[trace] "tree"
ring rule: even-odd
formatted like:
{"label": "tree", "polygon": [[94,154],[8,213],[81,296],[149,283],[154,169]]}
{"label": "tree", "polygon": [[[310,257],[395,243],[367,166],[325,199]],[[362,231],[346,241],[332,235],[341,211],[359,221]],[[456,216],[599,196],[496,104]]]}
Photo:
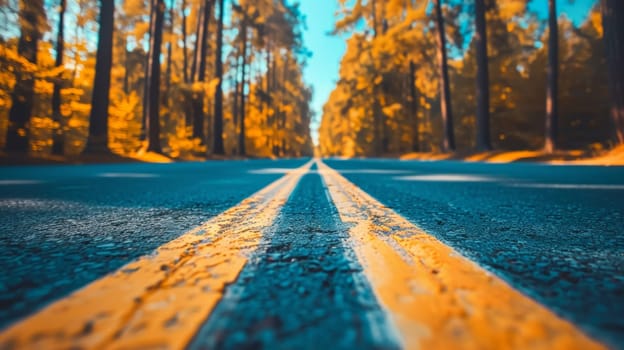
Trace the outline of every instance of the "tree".
{"label": "tree", "polygon": [[476,146],[477,150],[483,151],[491,149],[490,136],[490,121],[489,110],[490,106],[489,85],[488,57],[487,46],[487,32],[485,14],[486,10],[484,0],[475,0],[475,38],[476,50],[477,72],[477,78],[476,97],[477,101],[476,120]]}
{"label": "tree", "polygon": [[558,125],[558,50],[558,28],[557,19],[556,0],[549,0],[549,20],[548,63],[547,74],[548,84],[547,88],[546,109],[545,146],[544,147],[546,152],[552,153],[557,147]]}
{"label": "tree", "polygon": [[242,28],[241,32],[242,42],[242,50],[241,54],[242,58],[241,76],[241,82],[240,105],[241,106],[240,113],[240,126],[238,146],[239,148],[239,155],[243,156],[246,154],[245,135],[245,86],[247,58],[248,37],[248,27],[247,18],[242,19]]}
{"label": "tree", "polygon": [[[168,26],[169,38],[167,44],[167,55],[165,81],[166,86],[165,90],[167,95],[166,100],[168,101],[171,94],[172,67],[173,63],[172,55],[173,53],[173,47],[175,40],[174,26],[175,16],[175,7],[176,3],[175,0],[170,1],[168,16]],[[169,105],[169,103],[166,104]]]}
{"label": "tree", "polygon": [[[224,23],[221,29],[221,54],[227,62],[221,62],[221,79],[214,79],[217,40],[212,40],[218,30],[219,4],[216,0],[161,0],[166,6],[161,25],[153,0],[98,1],[94,0],[41,0],[43,8],[52,16],[53,28],[37,17],[37,25],[25,26],[29,21],[22,14],[39,5],[37,1],[9,0],[0,12],[6,22],[5,30],[0,32],[0,68],[0,127],[7,127],[11,108],[19,108],[21,99],[12,107],[13,89],[18,89],[30,80],[33,97],[25,106],[31,106],[30,118],[18,132],[26,137],[23,149],[38,155],[54,152],[71,156],[81,152],[109,152],[129,156],[140,150],[160,150],[175,158],[194,157],[213,149],[213,116],[216,85],[223,79],[233,79],[232,84],[222,83],[222,134],[224,154],[243,154],[257,156],[310,154],[312,145],[309,133],[311,90],[300,75],[307,57],[302,42],[303,17],[295,3],[287,0],[238,0],[230,12],[230,2],[223,0]],[[17,52],[22,26],[25,31],[38,29],[36,57],[29,59]],[[153,43],[156,37],[154,30],[162,27],[162,45]],[[192,138],[192,132],[202,131],[206,138]],[[0,143],[6,145],[6,134],[3,128]],[[111,3],[116,4],[113,15],[109,13]],[[194,115],[200,120],[193,129]],[[102,34],[98,37],[98,20]],[[17,5],[24,5],[20,13]]]}
{"label": "tree", "polygon": [[[64,149],[63,126],[61,110],[61,79],[57,79],[54,84],[54,87],[52,99],[52,111],[53,119],[56,125],[56,130],[54,131],[53,138],[52,153],[58,155],[64,154]],[[59,16],[57,33],[56,52],[55,67],[63,67],[64,45],[64,20],[66,9],[66,0],[59,0]]]}
{"label": "tree", "polygon": [[164,18],[164,14],[166,7],[164,0],[151,0],[151,4],[152,8],[151,13],[152,17],[150,21],[150,50],[147,67],[148,74],[146,78],[146,90],[148,94],[145,98],[147,99],[144,120],[146,121],[147,139],[147,145],[146,150],[154,152],[161,153],[160,138],[160,120],[159,116],[160,104],[160,60],[162,41]]}
{"label": "tree", "polygon": [[[198,22],[198,31],[196,52],[192,70],[192,78],[193,82],[202,83],[205,81],[206,69],[206,63],[208,43],[209,25],[212,14],[213,0],[206,0],[202,7],[203,11]],[[203,143],[205,138],[204,131],[205,121],[203,99],[203,94],[193,99],[193,138],[199,138],[200,142]]]}
{"label": "tree", "polygon": [[444,151],[455,151],[455,146],[451,101],[448,71],[448,67],[446,45],[446,38],[444,26],[444,21],[441,6],[441,0],[434,0],[435,12],[437,27],[437,53],[439,68],[440,100],[441,116],[443,127],[443,134],[442,147]]}
{"label": "tree", "polygon": [[[29,123],[32,111],[35,95],[34,90],[35,80],[34,71],[24,69],[16,72],[16,83],[13,90],[12,97],[12,104],[9,115],[9,126],[7,131],[6,150],[10,152],[26,153],[29,148],[28,136],[29,134]],[[18,45],[18,54],[29,62],[36,65],[37,59],[38,44],[42,34],[41,28],[45,19],[43,4],[43,0],[22,0],[20,3],[19,18],[21,30]]]}
{"label": "tree", "polygon": [[181,8],[182,20],[181,30],[182,32],[183,68],[183,79],[184,83],[189,83],[188,72],[188,64],[187,41],[187,27],[186,0],[182,0]]}
{"label": "tree", "polygon": [[107,0],[100,0],[100,14],[98,38],[94,83],[91,108],[89,130],[86,147],[84,153],[109,153],[108,142],[108,118],[109,96],[111,77],[112,55],[114,20],[114,2]]}
{"label": "tree", "polygon": [[410,114],[413,119],[412,126],[412,145],[411,150],[417,153],[420,149],[419,125],[418,118],[418,101],[417,90],[415,84],[415,77],[416,69],[415,64],[411,59],[409,62],[409,75],[408,79],[409,89],[409,100]]}
{"label": "tree", "polygon": [[615,133],[616,141],[620,144],[624,144],[624,2],[620,0],[602,0],[601,6],[604,37],[609,74],[609,83],[611,99],[611,108],[610,112],[613,123],[615,127]]}
{"label": "tree", "polygon": [[217,41],[215,67],[215,78],[218,79],[214,97],[214,135],[213,140],[214,142],[212,152],[213,154],[224,155],[225,153],[223,138],[223,92],[222,88],[223,70],[223,59],[222,55],[223,47],[223,29],[225,8],[224,10],[225,0],[219,0],[219,15],[217,31]]}

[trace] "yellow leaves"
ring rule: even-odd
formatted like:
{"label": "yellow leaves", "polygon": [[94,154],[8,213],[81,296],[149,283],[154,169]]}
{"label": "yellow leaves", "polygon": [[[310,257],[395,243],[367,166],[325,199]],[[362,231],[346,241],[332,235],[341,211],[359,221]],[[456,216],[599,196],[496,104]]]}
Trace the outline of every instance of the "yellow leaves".
{"label": "yellow leaves", "polygon": [[78,98],[84,95],[84,91],[83,89],[73,88],[63,88],[65,89],[61,89],[61,96],[64,98]]}
{"label": "yellow leaves", "polygon": [[357,82],[356,89],[362,91],[368,90],[370,86],[370,82],[365,79],[365,78],[360,76],[360,77],[357,78]]}
{"label": "yellow leaves", "polygon": [[50,95],[53,93],[54,85],[54,84],[48,81],[43,80],[39,79],[35,79],[35,86],[34,90],[36,94]]}
{"label": "yellow leaves", "polygon": [[9,104],[9,100],[4,98],[0,98],[0,108],[8,108]]}
{"label": "yellow leaves", "polygon": [[128,16],[139,16],[145,13],[145,2],[142,0],[125,0],[122,4],[124,14]]}
{"label": "yellow leaves", "polygon": [[219,83],[219,78],[215,78],[207,82],[196,82],[192,84],[191,88],[194,93],[202,93],[206,95],[207,96],[213,96]]}
{"label": "yellow leaves", "polygon": [[288,104],[289,105],[284,105],[280,106],[280,109],[282,113],[286,113],[288,114],[293,112],[294,111],[294,107],[292,105]]}
{"label": "yellow leaves", "polygon": [[38,66],[34,63],[32,63],[22,56],[18,54],[16,48],[9,48],[3,44],[0,44],[0,57],[2,57],[2,60],[5,60],[11,63],[9,67],[13,69],[14,66],[18,66],[20,71],[23,72],[33,73],[38,70]]}
{"label": "yellow leaves", "polygon": [[38,74],[38,78],[43,79],[57,78],[62,75],[65,71],[66,68],[63,66],[58,66],[60,67],[55,67],[48,69],[45,70],[41,70]]}
{"label": "yellow leaves", "polygon": [[131,94],[117,101],[113,101],[109,111],[113,119],[117,119],[127,121],[132,120],[138,112],[139,108],[140,100],[136,93],[132,92]]}
{"label": "yellow leaves", "polygon": [[590,13],[588,21],[593,29],[597,32],[600,37],[604,36],[603,35],[602,17],[599,11],[598,11],[594,9]]}
{"label": "yellow leaves", "polygon": [[358,120],[364,117],[366,113],[365,112],[364,108],[360,108],[351,108],[349,111],[349,118],[351,121],[356,120]]}
{"label": "yellow leaves", "polygon": [[71,118],[68,122],[68,126],[71,128],[79,128],[84,127],[82,128],[87,128],[89,125],[88,121],[79,119],[77,118]]}
{"label": "yellow leaves", "polygon": [[91,105],[86,103],[83,103],[75,101],[71,101],[70,103],[70,107],[73,112],[84,114],[88,114],[89,113],[91,109]]}
{"label": "yellow leaves", "polygon": [[30,124],[31,128],[40,129],[50,129],[54,127],[55,125],[54,121],[50,118],[46,117],[34,116],[32,116],[30,120]]}
{"label": "yellow leaves", "polygon": [[382,108],[383,114],[387,115],[388,116],[394,116],[399,112],[402,110],[402,105],[398,103],[395,103],[388,106]]}
{"label": "yellow leaves", "polygon": [[526,0],[503,0],[497,1],[498,9],[499,9],[498,13],[500,17],[504,20],[509,20],[517,16],[521,16],[525,12],[526,8]]}
{"label": "yellow leaves", "polygon": [[149,22],[140,22],[136,23],[133,32],[133,36],[137,39],[135,40],[139,41],[145,37],[149,30]]}

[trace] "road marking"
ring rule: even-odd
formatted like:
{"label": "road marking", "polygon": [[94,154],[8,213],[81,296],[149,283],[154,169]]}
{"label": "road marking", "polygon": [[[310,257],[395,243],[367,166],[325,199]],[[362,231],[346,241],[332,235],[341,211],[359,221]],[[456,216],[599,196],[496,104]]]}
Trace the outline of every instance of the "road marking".
{"label": "road marking", "polygon": [[58,200],[30,199],[28,198],[7,198],[5,199],[0,199],[0,208],[5,209],[23,209],[44,210],[67,209],[78,206],[77,202]]}
{"label": "road marking", "polygon": [[157,174],[147,173],[112,173],[108,172],[110,173],[103,173],[97,174],[98,177],[109,178],[138,178],[136,179],[143,178],[155,178],[161,176]]}
{"label": "road marking", "polygon": [[381,174],[379,175],[388,174],[388,175],[395,174],[402,174],[412,172],[407,170],[389,169],[348,169],[343,171],[345,172],[343,173],[362,174]]}
{"label": "road marking", "polygon": [[566,184],[554,183],[550,184],[546,183],[516,183],[512,184],[507,184],[508,187],[528,188],[543,189],[578,189],[601,190],[624,190],[624,185],[598,184]]}
{"label": "road marking", "polygon": [[496,179],[491,177],[474,175],[464,174],[434,174],[430,175],[418,175],[400,176],[392,178],[396,180],[407,181],[414,181],[437,182],[487,182],[496,181]]}
{"label": "road marking", "polygon": [[26,185],[30,185],[39,184],[43,183],[43,181],[33,180],[28,180],[16,179],[14,180],[0,180],[0,186],[7,186]]}
{"label": "road marking", "polygon": [[262,169],[257,169],[249,170],[248,173],[253,174],[283,174],[288,172],[292,170],[293,169],[285,168],[260,168]]}
{"label": "road marking", "polygon": [[379,301],[387,310],[397,327],[406,349],[445,349],[509,349],[598,349],[604,347],[589,338],[567,321],[561,319],[541,305],[525,296],[411,223],[373,198],[319,160],[318,166],[342,220],[352,225],[350,229],[354,249],[364,268]]}
{"label": "road marking", "polygon": [[220,299],[226,287],[234,282],[247,260],[247,255],[255,249],[260,241],[264,230],[271,225],[303,174],[307,172],[313,161],[301,166],[220,215],[174,240],[158,248],[152,255],[143,257],[77,291],[71,295],[52,304],[35,314],[15,324],[0,334],[0,348],[48,349],[97,348],[123,349],[136,348],[180,349],[186,346]]}

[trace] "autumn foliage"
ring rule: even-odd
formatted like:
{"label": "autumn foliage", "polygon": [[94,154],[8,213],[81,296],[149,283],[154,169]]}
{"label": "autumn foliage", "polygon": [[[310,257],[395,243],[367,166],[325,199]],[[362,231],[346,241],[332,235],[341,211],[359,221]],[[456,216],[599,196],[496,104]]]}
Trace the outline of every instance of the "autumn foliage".
{"label": "autumn foliage", "polygon": [[[325,155],[360,156],[399,154],[415,151],[435,152],[448,150],[441,96],[440,57],[437,51],[437,30],[435,4],[440,1],[359,0],[343,2],[336,22],[335,33],[348,38],[346,53],[342,59],[338,84],[324,107],[320,135],[320,150]],[[450,84],[452,133],[458,151],[469,151],[490,146],[499,149],[543,149],[545,141],[545,120],[547,103],[548,23],[546,19],[529,10],[525,0],[485,1],[487,37],[487,71],[489,76],[484,87],[477,85],[478,56],[475,29],[475,7],[473,1],[440,0],[446,40],[444,48],[448,54],[448,72]],[[610,114],[609,78],[600,7],[597,3],[582,23],[574,23],[565,16],[558,16],[558,86],[558,135],[556,146],[563,149],[599,149],[611,146],[618,142]],[[488,89],[486,116],[489,128],[480,143],[477,134],[477,91],[482,88]],[[614,24],[619,32],[623,24]]]}
{"label": "autumn foliage", "polygon": [[[104,91],[94,83],[102,1],[90,0],[45,1],[1,0],[0,20],[3,28],[0,32],[0,146],[11,152],[10,129],[26,141],[26,149],[16,150],[37,154],[51,154],[55,142],[62,145],[59,154],[71,155],[84,152],[88,137],[93,94],[109,97],[106,133],[108,150],[123,155],[149,150],[175,157],[195,157],[213,153],[215,113],[222,117],[224,155],[275,156],[299,156],[312,154],[312,142],[309,133],[311,88],[303,81],[301,72],[307,57],[301,38],[302,17],[297,6],[282,0],[264,0],[260,1],[168,0],[163,1],[129,0],[115,2],[110,90]],[[24,98],[14,96],[16,91],[29,96],[26,102],[31,109],[19,109],[19,119],[9,118],[16,102]],[[220,80],[216,68],[218,44],[221,44],[222,75]],[[54,113],[55,85],[60,96],[60,113]],[[159,48],[153,70],[149,64],[154,44]],[[224,12],[223,31],[218,32],[218,11]],[[61,65],[57,59],[58,41],[63,40]],[[216,98],[220,98],[221,112],[215,109]],[[216,92],[220,81],[222,89],[221,97]],[[64,17],[64,26],[57,25]],[[157,134],[150,138],[150,130]]]}

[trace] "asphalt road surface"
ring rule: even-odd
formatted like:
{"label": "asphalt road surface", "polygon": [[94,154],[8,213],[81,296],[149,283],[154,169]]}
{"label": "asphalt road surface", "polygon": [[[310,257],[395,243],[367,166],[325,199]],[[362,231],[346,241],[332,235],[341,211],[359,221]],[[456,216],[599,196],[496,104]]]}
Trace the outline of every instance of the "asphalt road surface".
{"label": "asphalt road surface", "polygon": [[0,242],[0,328],[50,302],[122,266],[131,260],[146,254],[237,203],[283,175],[283,168],[293,168],[302,165],[305,160],[266,161],[265,160],[194,163],[1,167],[0,172]]}
{"label": "asphalt road surface", "polygon": [[325,162],[362,189],[442,241],[496,274],[567,319],[571,320],[589,333],[620,347],[624,347],[624,231],[624,167],[557,166],[519,163],[509,164],[493,164],[450,162],[409,162],[382,160],[354,160],[348,161],[330,160]]}
{"label": "asphalt road surface", "polygon": [[[567,320],[597,340],[615,348],[624,348],[624,215],[624,167],[580,167],[531,164],[485,164],[454,162],[426,162],[379,160],[325,160],[326,164],[389,208]],[[0,265],[0,325],[1,329],[159,247],[240,202],[308,160],[258,160],[197,163],[0,167]],[[314,165],[301,179],[273,225],[267,228],[258,248],[254,250],[235,283],[231,284],[192,342],[190,347],[235,348],[254,346],[293,348],[312,342],[334,348],[395,348],[400,346],[392,327],[348,242],[348,226],[342,222]]]}

